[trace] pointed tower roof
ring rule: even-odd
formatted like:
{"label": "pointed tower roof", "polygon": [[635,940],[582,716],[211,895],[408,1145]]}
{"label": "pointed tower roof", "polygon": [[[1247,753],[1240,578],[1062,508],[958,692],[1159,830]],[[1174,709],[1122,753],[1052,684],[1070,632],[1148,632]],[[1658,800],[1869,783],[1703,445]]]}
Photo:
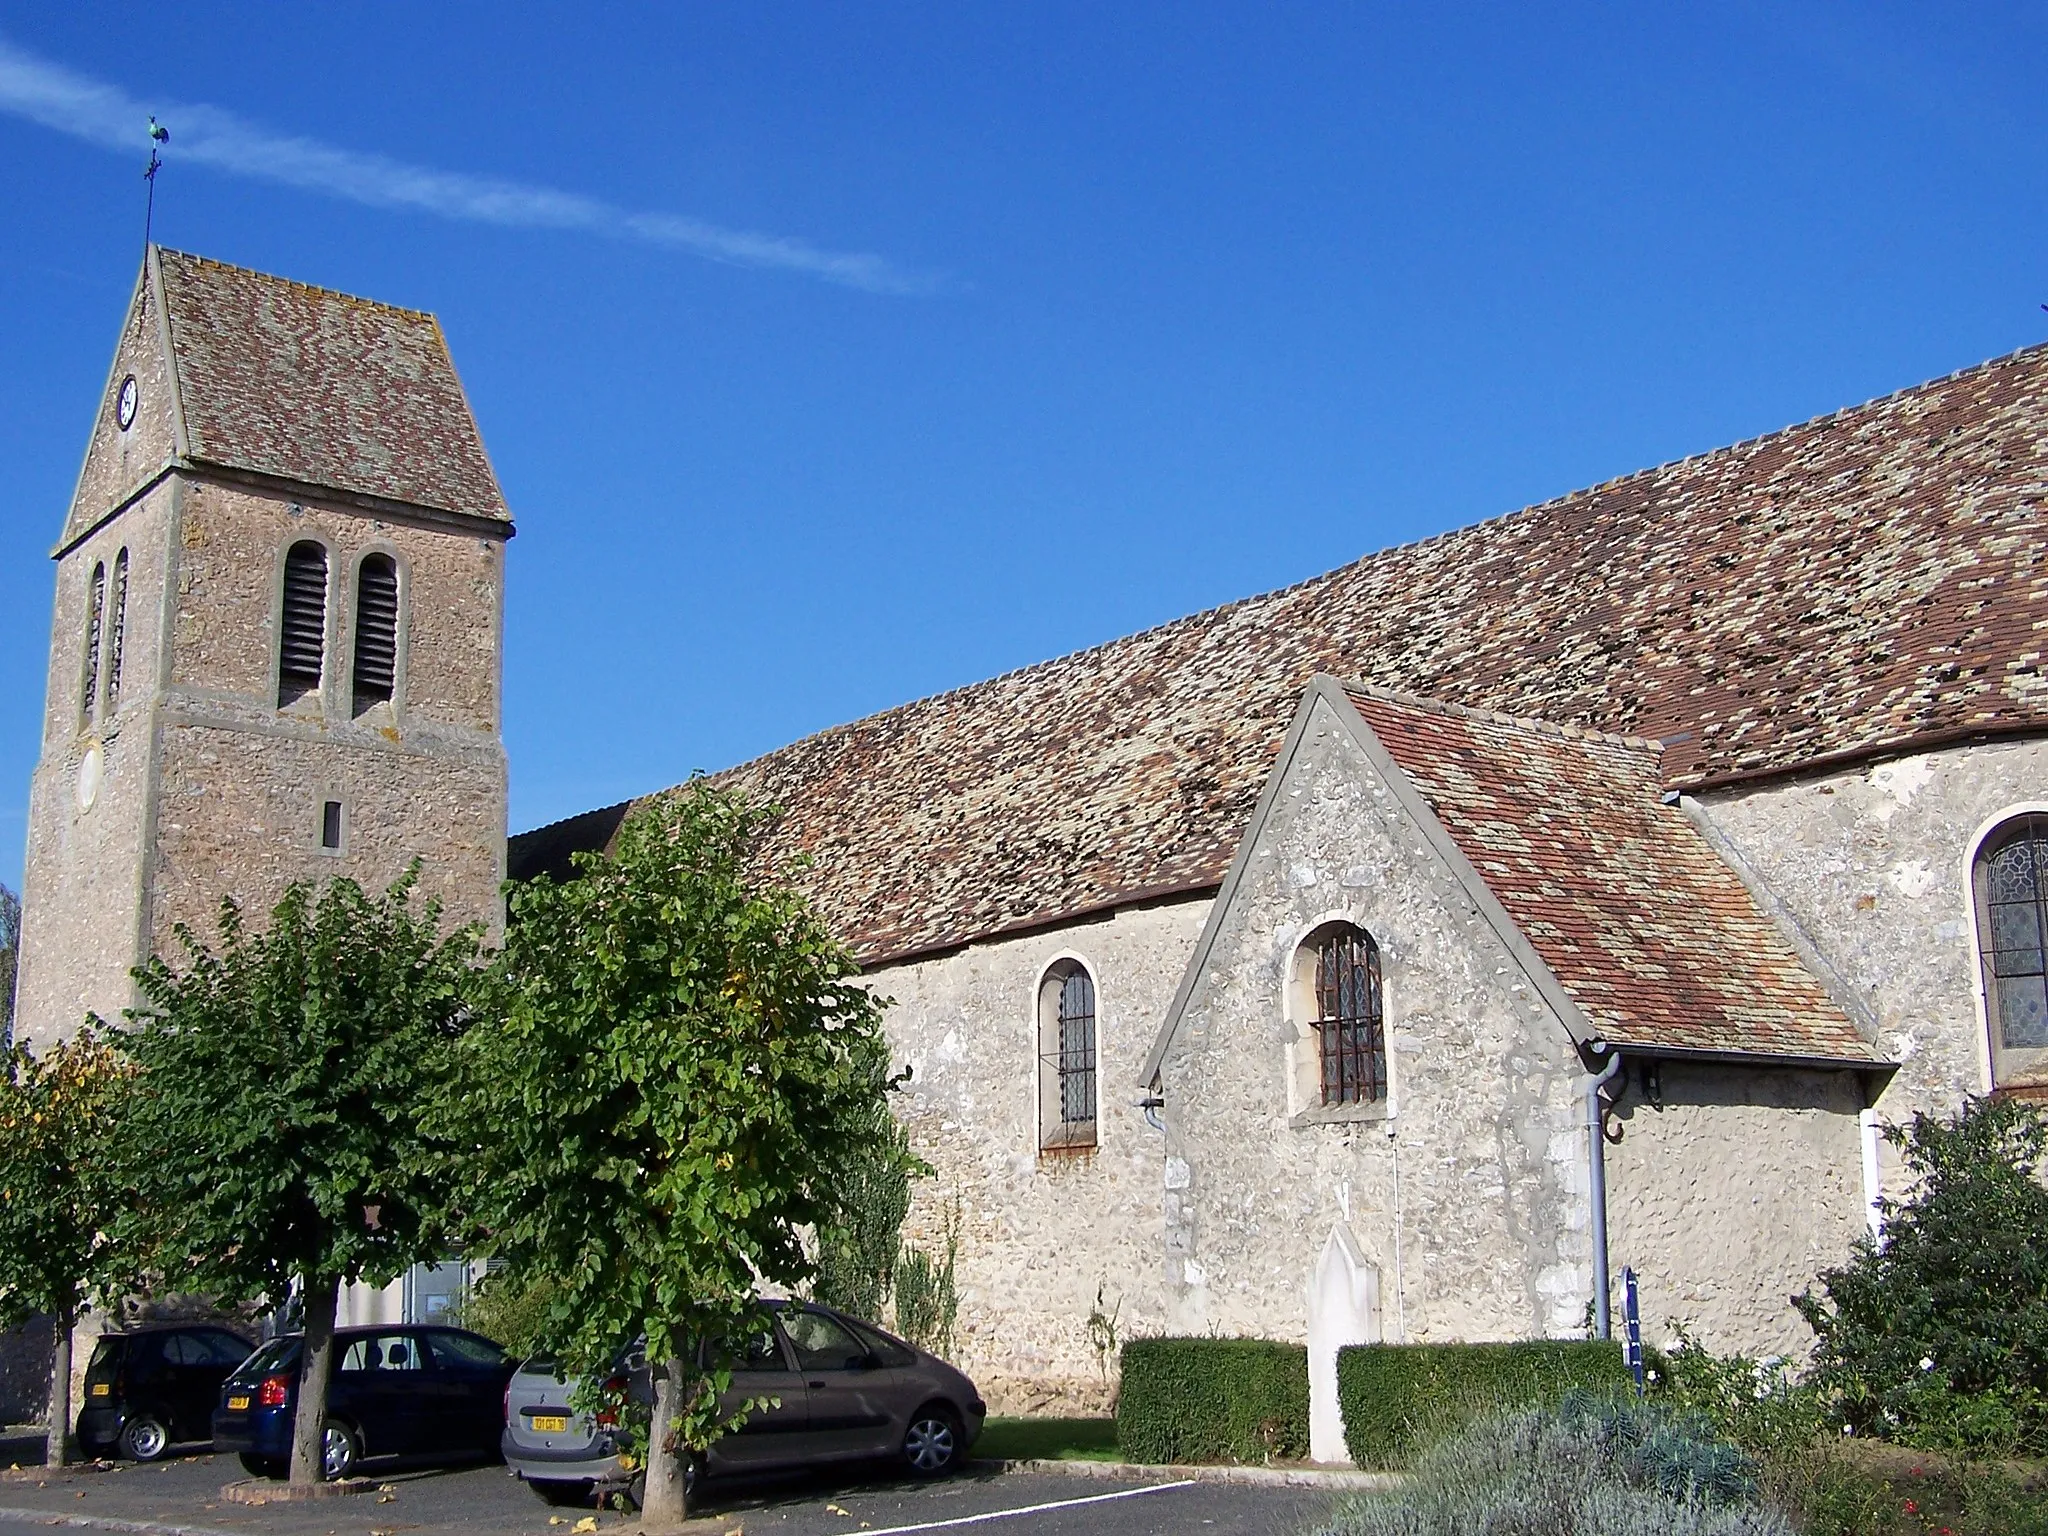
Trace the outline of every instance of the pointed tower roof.
{"label": "pointed tower roof", "polygon": [[[174,454],[186,464],[270,477],[399,504],[508,522],[510,516],[438,323],[432,314],[388,305],[161,247],[150,248],[136,302],[154,309],[169,391]],[[98,512],[80,502],[67,537]]]}

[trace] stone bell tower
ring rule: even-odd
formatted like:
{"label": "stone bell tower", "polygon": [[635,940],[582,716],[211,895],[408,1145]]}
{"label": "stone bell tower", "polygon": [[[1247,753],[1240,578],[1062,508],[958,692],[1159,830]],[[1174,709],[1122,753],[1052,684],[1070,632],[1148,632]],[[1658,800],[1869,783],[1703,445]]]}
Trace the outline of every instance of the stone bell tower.
{"label": "stone bell tower", "polygon": [[33,1044],[64,1037],[92,1011],[113,1020],[135,1000],[129,971],[153,952],[177,960],[174,926],[185,921],[211,940],[220,899],[232,896],[258,921],[290,883],[345,875],[378,889],[419,857],[423,892],[441,900],[448,925],[480,920],[496,934],[505,854],[506,766],[500,736],[504,548],[513,526],[435,318],[152,246],[129,307],[61,540],[42,747],[31,796],[15,1031]]}

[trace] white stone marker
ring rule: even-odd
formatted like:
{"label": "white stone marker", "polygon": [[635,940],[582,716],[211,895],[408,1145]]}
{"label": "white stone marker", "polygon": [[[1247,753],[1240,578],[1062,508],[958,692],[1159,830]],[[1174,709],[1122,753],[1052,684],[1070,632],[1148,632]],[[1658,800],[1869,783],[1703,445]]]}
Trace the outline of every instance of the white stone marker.
{"label": "white stone marker", "polygon": [[1349,1464],[1338,1395],[1337,1352],[1345,1345],[1376,1342],[1381,1339],[1379,1273],[1366,1259],[1347,1225],[1340,1222],[1333,1227],[1311,1276],[1308,1291],[1308,1357],[1310,1384],[1310,1457],[1316,1463]]}

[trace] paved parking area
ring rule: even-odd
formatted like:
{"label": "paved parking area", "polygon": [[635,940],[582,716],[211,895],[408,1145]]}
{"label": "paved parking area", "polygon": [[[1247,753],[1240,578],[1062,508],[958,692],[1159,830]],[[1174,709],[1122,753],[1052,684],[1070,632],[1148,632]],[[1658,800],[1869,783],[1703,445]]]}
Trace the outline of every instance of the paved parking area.
{"label": "paved parking area", "polygon": [[[691,1524],[709,1536],[811,1536],[960,1531],[992,1536],[1163,1536],[1169,1533],[1242,1532],[1254,1536],[1296,1536],[1330,1508],[1330,1495],[1318,1491],[1167,1480],[1076,1478],[1053,1474],[983,1470],[972,1468],[932,1484],[870,1474],[752,1480],[709,1487]],[[587,1514],[600,1536],[627,1536],[638,1524],[635,1516],[546,1507],[500,1465],[433,1471],[385,1470],[380,1493],[255,1508],[221,1501],[219,1487],[244,1475],[234,1458],[198,1455],[146,1467],[123,1463],[108,1470],[0,1472],[0,1536],[52,1536],[53,1525],[146,1536],[425,1536],[573,1536],[576,1523]]]}

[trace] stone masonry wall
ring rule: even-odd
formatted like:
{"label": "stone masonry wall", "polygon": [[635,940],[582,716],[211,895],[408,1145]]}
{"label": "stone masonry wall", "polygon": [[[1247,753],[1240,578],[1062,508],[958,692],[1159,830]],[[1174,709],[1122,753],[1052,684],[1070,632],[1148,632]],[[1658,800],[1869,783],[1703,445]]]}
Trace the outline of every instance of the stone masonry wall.
{"label": "stone masonry wall", "polygon": [[[38,1044],[76,1029],[90,1011],[114,1021],[134,1001],[130,975],[143,925],[143,861],[166,607],[167,558],[175,517],[176,487],[166,483],[128,506],[58,561],[42,750],[31,784],[16,1029],[23,1040]],[[96,566],[107,572],[99,700],[83,699],[91,575]],[[129,555],[118,692],[107,691],[114,644],[112,573],[123,548]]]}
{"label": "stone masonry wall", "polygon": [[[1973,944],[1974,914],[1967,861],[1978,833],[2016,807],[2048,805],[2048,742],[2023,739],[1907,756],[1795,782],[1707,796],[1701,810],[1875,1018],[1881,1052],[1901,1067],[1876,1104],[1882,1119],[1896,1124],[1918,1110],[1946,1112],[1990,1086],[1988,1051]],[[1897,1173],[1887,1155],[1888,1181]]]}
{"label": "stone masonry wall", "polygon": [[1844,1262],[1864,1225],[1859,1114],[1864,1105],[1861,1078],[1854,1073],[1797,1071],[1665,1062],[1651,1080],[1659,1095],[1650,1099],[1640,1070],[1632,1067],[1611,1124],[1621,1139],[1607,1148],[1611,1268],[1617,1317],[1623,1265],[1640,1273],[1644,1337],[1653,1344],[1669,1343],[1679,1323],[1710,1348],[1755,1356],[1805,1354],[1814,1339],[1788,1298],[1810,1286],[1821,1268]]}
{"label": "stone masonry wall", "polygon": [[[1573,1114],[1582,1073],[1568,1036],[1326,703],[1321,704],[1226,917],[1163,1073],[1172,1142],[1166,1176],[1171,1323],[1175,1330],[1304,1339],[1307,1285],[1332,1226],[1345,1221],[1380,1277],[1383,1337],[1395,1341],[1508,1339],[1575,1332],[1590,1290],[1586,1139]],[[1287,996],[1300,941],[1333,917],[1362,925],[1380,944],[1391,1064],[1391,1114],[1330,1121],[1290,1080],[1290,1045],[1300,1028]]]}
{"label": "stone masonry wall", "polygon": [[[918,1185],[905,1238],[936,1252],[955,1201],[959,1210],[960,1358],[997,1412],[1102,1410],[1109,1394],[1084,1330],[1099,1287],[1125,1338],[1164,1326],[1160,1199],[1163,1139],[1134,1104],[1146,1091],[1137,1076],[1180,978],[1209,903],[1201,899],[1124,911],[1106,919],[984,945],[872,974],[874,991],[892,1001],[886,1024],[897,1062],[914,1073],[897,1108],[936,1176]],[[1098,1147],[1092,1152],[1040,1153],[1037,1132],[1037,988],[1047,967],[1062,957],[1081,959],[1094,977],[1097,997]]]}
{"label": "stone masonry wall", "polygon": [[335,726],[349,720],[355,567],[373,549],[393,555],[401,564],[402,680],[395,722],[380,707],[365,719],[374,725],[495,736],[500,724],[499,663],[503,544],[496,539],[372,518],[361,513],[234,486],[194,484],[180,514],[175,664],[170,684],[184,694],[252,700],[267,711],[275,709],[276,655],[275,625],[285,551],[297,539],[316,539],[329,546],[328,661],[321,694],[293,708]]}

